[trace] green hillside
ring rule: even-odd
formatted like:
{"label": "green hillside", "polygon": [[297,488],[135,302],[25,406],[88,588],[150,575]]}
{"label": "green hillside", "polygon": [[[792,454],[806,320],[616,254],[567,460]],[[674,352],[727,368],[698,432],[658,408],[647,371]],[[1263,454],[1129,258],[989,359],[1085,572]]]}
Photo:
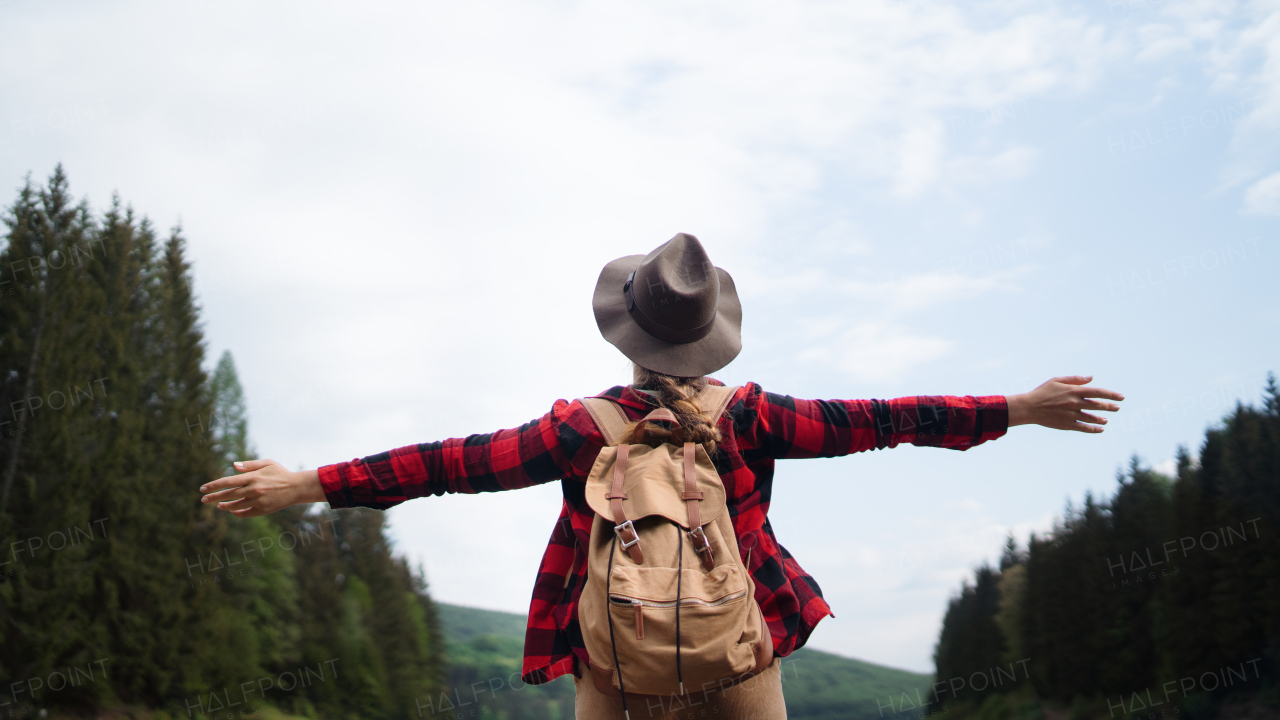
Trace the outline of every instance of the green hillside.
{"label": "green hillside", "polygon": [[790,720],[867,720],[897,716],[901,720],[919,716],[921,703],[927,698],[927,690],[933,676],[895,669],[803,647],[784,659],[782,664],[784,693]]}
{"label": "green hillside", "polygon": [[439,621],[446,639],[448,662],[446,673],[447,696],[435,698],[421,707],[422,718],[477,718],[481,720],[571,720],[574,716],[574,693],[572,677],[563,677],[544,685],[528,686],[520,682],[525,623],[525,618],[521,615],[436,603]]}
{"label": "green hillside", "polygon": [[[526,619],[520,615],[437,603],[439,619],[449,647],[448,684],[452,709],[439,702],[423,710],[423,716],[477,709],[475,717],[517,720],[546,720],[573,717],[573,679],[564,677],[544,686],[520,686],[519,673]],[[925,696],[930,676],[880,666],[815,650],[802,649],[783,660],[783,683],[790,720],[868,720],[894,716],[904,719],[920,712],[914,709]],[[486,689],[490,683],[495,689],[492,693]]]}

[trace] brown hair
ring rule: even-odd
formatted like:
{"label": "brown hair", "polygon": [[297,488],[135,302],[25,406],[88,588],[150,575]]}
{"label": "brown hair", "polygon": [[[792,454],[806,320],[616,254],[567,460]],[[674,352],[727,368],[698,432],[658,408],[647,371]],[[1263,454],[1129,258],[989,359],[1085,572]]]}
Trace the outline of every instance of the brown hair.
{"label": "brown hair", "polygon": [[[721,434],[709,416],[701,413],[691,398],[707,386],[707,377],[677,377],[656,372],[633,363],[634,387],[657,391],[656,399],[659,406],[671,410],[681,424],[670,431],[652,423],[648,424],[642,442],[655,446],[665,442],[679,445],[689,441],[702,444],[709,456],[714,454],[718,442],[722,439]],[[628,437],[634,426],[634,422],[628,429]]]}

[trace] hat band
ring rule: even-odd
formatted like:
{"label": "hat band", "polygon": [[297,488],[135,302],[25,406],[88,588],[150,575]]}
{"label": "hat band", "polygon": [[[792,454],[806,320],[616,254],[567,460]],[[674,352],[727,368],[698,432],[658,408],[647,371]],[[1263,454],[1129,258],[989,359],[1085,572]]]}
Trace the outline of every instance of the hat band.
{"label": "hat band", "polygon": [[623,286],[623,292],[627,299],[627,308],[629,313],[639,326],[652,336],[665,341],[675,343],[687,343],[699,340],[707,336],[711,332],[718,313],[718,306],[710,321],[699,327],[688,329],[673,328],[662,324],[646,315],[634,296],[633,285],[635,271],[632,271]]}

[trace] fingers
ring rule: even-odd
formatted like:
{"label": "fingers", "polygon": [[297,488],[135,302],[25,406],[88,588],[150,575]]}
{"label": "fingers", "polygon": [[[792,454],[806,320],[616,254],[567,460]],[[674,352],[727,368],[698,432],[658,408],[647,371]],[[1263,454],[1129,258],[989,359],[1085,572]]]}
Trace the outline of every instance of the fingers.
{"label": "fingers", "polygon": [[1049,382],[1056,382],[1074,385],[1084,385],[1092,380],[1092,376],[1080,376],[1063,376],[1052,378]]}
{"label": "fingers", "polygon": [[1107,424],[1107,419],[1082,411],[1076,411],[1074,414],[1074,419],[1059,427],[1063,429],[1089,433],[1100,433],[1104,431],[1103,425]]}
{"label": "fingers", "polygon": [[221,491],[209,493],[201,498],[202,503],[221,502],[225,502],[234,499],[238,499],[245,496],[244,487],[232,487]]}
{"label": "fingers", "polygon": [[253,500],[249,498],[231,498],[218,503],[216,507],[221,510],[224,510],[229,512],[242,511],[252,506]]}
{"label": "fingers", "polygon": [[1090,387],[1085,388],[1081,388],[1081,397],[1090,398],[1102,398],[1111,400],[1124,401],[1124,396],[1120,393],[1102,388]]}
{"label": "fingers", "polygon": [[1090,400],[1085,396],[1086,399],[1082,399],[1081,406],[1085,409],[1115,412],[1119,410],[1120,406],[1113,403],[1101,402],[1094,400]]}
{"label": "fingers", "polygon": [[[218,502],[225,502],[232,499],[246,498],[255,499],[262,496],[262,489],[254,483],[259,479],[255,476],[242,475],[215,481],[203,487],[214,490],[201,498],[203,503]],[[235,481],[235,485],[219,490],[215,486],[221,487],[223,482],[228,480]]]}
{"label": "fingers", "polygon": [[207,493],[230,488],[236,488],[246,485],[246,479],[242,476],[229,476],[212,481],[200,487],[200,491]]}
{"label": "fingers", "polygon": [[[1081,387],[1076,391],[1083,392],[1082,397],[1099,398],[1122,401],[1124,398],[1123,394],[1113,391],[1101,388],[1093,387]],[[1051,379],[1049,382],[1056,382],[1064,384],[1082,386],[1092,381],[1093,376],[1059,376]]]}
{"label": "fingers", "polygon": [[210,493],[231,488],[238,488],[246,485],[253,479],[244,475],[254,471],[259,470],[271,465],[279,465],[273,460],[269,459],[241,461],[234,463],[236,469],[244,474],[225,477],[207,483],[200,488],[200,492]]}
{"label": "fingers", "polygon": [[1082,411],[1077,413],[1077,421],[1082,422],[1093,423],[1099,425],[1104,425],[1108,423],[1108,419]]}
{"label": "fingers", "polygon": [[226,511],[237,517],[254,517],[267,514],[269,511],[263,506],[261,498],[250,498],[246,497],[226,501],[219,503],[216,507],[220,510]]}
{"label": "fingers", "polygon": [[249,472],[261,469],[269,465],[278,464],[274,460],[268,459],[254,460],[239,461],[234,463],[235,468],[241,472]]}

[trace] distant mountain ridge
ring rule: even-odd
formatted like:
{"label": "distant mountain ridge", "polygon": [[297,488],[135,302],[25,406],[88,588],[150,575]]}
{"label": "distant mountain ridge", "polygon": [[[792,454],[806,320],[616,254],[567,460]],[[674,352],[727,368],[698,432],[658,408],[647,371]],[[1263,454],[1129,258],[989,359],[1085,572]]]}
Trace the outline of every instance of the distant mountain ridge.
{"label": "distant mountain ridge", "polygon": [[[518,680],[526,622],[522,615],[440,603],[436,603],[439,621],[449,645],[448,686],[455,713],[464,701],[488,709],[484,716],[504,716],[512,720],[567,720],[573,717],[573,678],[562,678],[540,687],[520,686]],[[782,660],[783,682],[789,720],[904,720],[919,715],[918,702],[925,697],[932,676],[886,667],[803,647]],[[452,712],[443,702],[432,705],[433,712]],[[425,709],[422,716],[431,717]]]}

